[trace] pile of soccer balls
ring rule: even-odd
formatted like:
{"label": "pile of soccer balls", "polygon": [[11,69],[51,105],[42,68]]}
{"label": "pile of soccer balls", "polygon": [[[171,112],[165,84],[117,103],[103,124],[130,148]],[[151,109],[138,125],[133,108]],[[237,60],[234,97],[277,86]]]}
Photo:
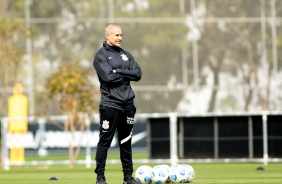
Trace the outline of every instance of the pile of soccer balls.
{"label": "pile of soccer balls", "polygon": [[153,167],[153,168],[147,165],[143,165],[138,168],[135,173],[135,179],[143,184],[148,184],[152,183],[156,184],[175,183],[190,183],[194,178],[195,174],[194,170],[190,165],[186,164],[178,164],[171,166],[166,165],[162,164],[164,165],[158,165]]}

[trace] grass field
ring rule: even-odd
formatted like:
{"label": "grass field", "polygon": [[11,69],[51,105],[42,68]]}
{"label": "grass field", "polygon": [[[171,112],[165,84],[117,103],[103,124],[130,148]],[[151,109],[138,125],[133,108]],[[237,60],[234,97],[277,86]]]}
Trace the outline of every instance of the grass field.
{"label": "grass field", "polygon": [[[261,163],[189,163],[194,169],[196,174],[192,183],[197,184],[282,184],[282,163],[270,163],[265,166]],[[68,165],[62,166],[12,166],[9,171],[0,170],[0,184],[48,184],[52,183],[63,184],[93,184],[95,183],[94,164],[91,169],[86,169],[84,165],[77,165],[71,170]],[[108,184],[122,184],[122,176],[121,165],[117,164],[118,165],[107,165],[106,170],[106,176]],[[109,158],[118,158],[118,154],[110,154]],[[266,169],[262,171],[256,170],[257,167],[263,167]],[[49,180],[50,177],[55,177],[59,180]],[[141,165],[135,164],[134,166],[135,170]],[[158,164],[151,163],[150,166],[154,166]],[[138,153],[133,156],[138,158]],[[32,158],[27,157],[27,160]]]}

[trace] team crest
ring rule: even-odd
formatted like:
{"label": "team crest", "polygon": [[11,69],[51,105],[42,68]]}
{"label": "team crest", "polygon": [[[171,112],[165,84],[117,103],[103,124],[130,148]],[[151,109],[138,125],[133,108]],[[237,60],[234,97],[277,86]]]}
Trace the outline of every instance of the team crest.
{"label": "team crest", "polygon": [[109,129],[109,121],[105,120],[102,122],[102,128],[105,129]]}
{"label": "team crest", "polygon": [[128,57],[124,54],[121,55],[121,56],[124,61],[128,61]]}

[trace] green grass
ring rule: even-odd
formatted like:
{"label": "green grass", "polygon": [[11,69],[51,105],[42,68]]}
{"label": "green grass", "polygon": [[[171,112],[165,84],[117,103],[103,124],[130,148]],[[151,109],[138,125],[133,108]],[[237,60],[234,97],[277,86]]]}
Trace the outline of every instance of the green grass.
{"label": "green grass", "polygon": [[[197,184],[282,184],[282,163],[270,163],[265,166],[261,163],[189,163],[194,169],[196,174],[192,183]],[[71,169],[66,165],[62,166],[12,166],[9,171],[0,170],[0,184],[48,184],[52,183],[63,184],[94,184],[96,177],[93,171],[96,165],[94,165],[89,169],[85,168],[85,165],[75,165],[75,167]],[[108,164],[106,168],[106,176],[108,184],[121,184],[123,176],[122,175],[121,164],[113,165]],[[109,159],[118,159],[119,157],[117,153],[109,154]],[[134,153],[134,158],[144,157],[144,153]],[[265,171],[257,171],[256,167],[264,167]],[[55,177],[59,179],[55,181],[47,180],[51,177]],[[141,165],[136,163],[134,166],[135,170]],[[33,158],[28,156],[25,158],[29,160]],[[150,166],[154,166],[158,164],[151,163]],[[54,156],[57,160],[61,156]],[[66,160],[68,156],[64,156]]]}
{"label": "green grass", "polygon": [[[282,163],[276,164],[271,163],[263,167],[267,170],[261,171],[256,171],[256,168],[262,165],[255,163],[195,163],[191,163],[196,173],[195,177],[192,183],[197,184],[281,184],[282,180]],[[43,184],[47,183],[68,184],[95,184],[95,174],[93,173],[94,165],[91,169],[87,169],[82,165],[76,165],[72,170],[67,166],[12,166],[9,172],[1,170],[0,177],[1,184]],[[108,184],[122,184],[122,174],[120,165],[107,165],[106,174]],[[58,181],[49,181],[49,177],[57,177]],[[135,164],[135,170],[139,165]],[[154,166],[154,163],[149,165]]]}

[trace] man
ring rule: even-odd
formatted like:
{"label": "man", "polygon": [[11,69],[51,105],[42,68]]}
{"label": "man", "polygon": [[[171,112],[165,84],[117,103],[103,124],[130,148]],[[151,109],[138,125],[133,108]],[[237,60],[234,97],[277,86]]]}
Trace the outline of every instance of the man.
{"label": "man", "polygon": [[122,29],[120,25],[111,23],[105,27],[105,36],[106,40],[103,44],[103,46],[96,54],[94,58],[93,65],[97,73],[100,83],[101,99],[99,108],[100,118],[100,129],[99,140],[96,152],[96,167],[95,172],[97,175],[97,180],[96,184],[106,184],[105,173],[106,160],[108,149],[110,146],[116,130],[118,134],[118,141],[120,149],[120,156],[124,180],[123,184],[141,184],[132,177],[133,169],[131,139],[136,109],[134,105],[134,101],[135,95],[130,84],[131,81],[140,81],[142,73],[140,66],[135,61],[133,56],[129,52],[124,50],[120,47],[122,39]]}

